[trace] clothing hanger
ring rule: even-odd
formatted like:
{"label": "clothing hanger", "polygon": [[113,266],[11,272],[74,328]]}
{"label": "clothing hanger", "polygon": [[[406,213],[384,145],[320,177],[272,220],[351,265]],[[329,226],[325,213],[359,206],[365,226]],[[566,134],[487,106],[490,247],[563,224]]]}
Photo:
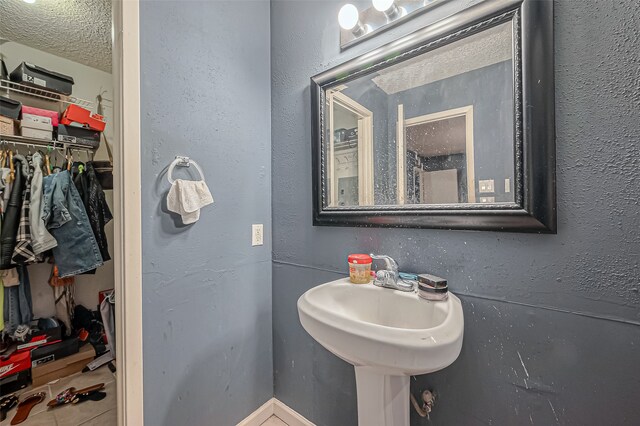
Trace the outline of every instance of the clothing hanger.
{"label": "clothing hanger", "polygon": [[114,304],[115,304],[115,290],[112,291],[112,292],[108,294],[105,298],[109,303]]}

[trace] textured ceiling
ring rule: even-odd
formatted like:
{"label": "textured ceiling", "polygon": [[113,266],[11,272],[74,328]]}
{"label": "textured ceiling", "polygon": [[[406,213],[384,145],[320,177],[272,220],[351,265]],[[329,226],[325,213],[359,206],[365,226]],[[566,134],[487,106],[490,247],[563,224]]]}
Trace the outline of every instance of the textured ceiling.
{"label": "textured ceiling", "polygon": [[38,0],[33,4],[28,4],[21,0],[0,0],[0,37],[66,58],[110,73],[111,69],[111,0]]}
{"label": "textured ceiling", "polygon": [[505,23],[428,52],[380,71],[378,76],[371,79],[387,94],[391,94],[417,87],[507,60],[512,59],[512,28],[511,23]]}

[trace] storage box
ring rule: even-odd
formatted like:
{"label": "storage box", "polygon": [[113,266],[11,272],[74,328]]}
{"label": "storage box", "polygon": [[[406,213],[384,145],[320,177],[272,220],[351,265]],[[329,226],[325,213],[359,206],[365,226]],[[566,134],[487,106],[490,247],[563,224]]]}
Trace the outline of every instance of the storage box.
{"label": "storage box", "polygon": [[73,126],[60,124],[58,127],[58,135],[57,140],[61,142],[73,143],[85,145],[95,148],[99,147],[101,133],[97,131]]}
{"label": "storage box", "polygon": [[56,326],[58,327],[49,328],[45,330],[38,330],[36,327],[32,332],[28,341],[18,344],[17,349],[18,351],[31,350],[39,346],[60,342],[62,337],[62,331],[60,326]]}
{"label": "storage box", "polygon": [[8,98],[0,96],[0,115],[10,118],[14,119],[18,119],[20,115],[21,107],[22,107],[21,102]]}
{"label": "storage box", "polygon": [[31,380],[31,371],[32,370],[28,369],[9,376],[4,377],[0,379],[0,396],[8,395],[26,387],[30,384]]}
{"label": "storage box", "polygon": [[26,114],[35,115],[43,117],[49,117],[51,120],[50,124],[54,127],[57,127],[59,124],[59,115],[57,111],[55,111],[38,108],[22,105],[22,112],[23,116]]}
{"label": "storage box", "polygon": [[35,139],[39,139],[51,141],[53,137],[53,133],[49,131],[43,130],[34,129],[26,127],[20,128],[20,134],[21,136]]}
{"label": "storage box", "polygon": [[14,135],[16,134],[16,130],[15,121],[12,119],[4,116],[0,116],[0,135]]}
{"label": "storage box", "polygon": [[72,87],[74,83],[73,78],[29,63],[23,62],[10,75],[10,79],[15,82],[41,88],[66,95],[72,94]]}
{"label": "storage box", "polygon": [[5,360],[0,359],[0,379],[4,378],[29,369],[31,368],[30,351],[24,352],[15,352]]}
{"label": "storage box", "polygon": [[90,111],[77,105],[69,105],[62,115],[60,123],[66,125],[70,125],[73,123],[77,123],[88,128],[99,132],[103,132],[106,126],[103,115],[94,114]]}
{"label": "storage box", "polygon": [[49,130],[44,130],[21,126],[20,131],[21,136],[37,139],[52,140],[53,132]]}
{"label": "storage box", "polygon": [[67,357],[79,352],[79,339],[75,337],[56,343],[39,347],[31,351],[31,368],[35,367]]}
{"label": "storage box", "polygon": [[[53,132],[53,126],[50,124],[40,122],[30,121],[21,120],[20,125],[21,128],[28,128],[38,130],[45,130],[49,132]],[[49,117],[41,117],[45,119]]]}
{"label": "storage box", "polygon": [[92,361],[95,356],[95,352],[92,345],[87,344],[80,348],[79,352],[67,357],[31,368],[32,384],[33,388],[46,384],[53,380],[67,376],[81,371],[88,363]]}
{"label": "storage box", "polygon": [[36,125],[40,124],[44,124],[52,126],[52,118],[48,116],[44,116],[26,113],[23,112],[21,122],[22,120],[23,125],[28,125],[26,126],[31,127],[38,128],[35,126],[31,126],[32,123]]}

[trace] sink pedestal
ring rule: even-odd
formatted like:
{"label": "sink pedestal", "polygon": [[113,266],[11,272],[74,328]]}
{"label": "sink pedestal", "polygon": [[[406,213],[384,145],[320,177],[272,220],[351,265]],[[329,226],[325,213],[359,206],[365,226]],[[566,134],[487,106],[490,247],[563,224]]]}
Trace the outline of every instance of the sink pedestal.
{"label": "sink pedestal", "polygon": [[387,375],[369,367],[363,366],[355,366],[357,391],[358,419],[358,426],[410,426],[410,398],[409,394],[410,382],[410,376],[403,376]]}

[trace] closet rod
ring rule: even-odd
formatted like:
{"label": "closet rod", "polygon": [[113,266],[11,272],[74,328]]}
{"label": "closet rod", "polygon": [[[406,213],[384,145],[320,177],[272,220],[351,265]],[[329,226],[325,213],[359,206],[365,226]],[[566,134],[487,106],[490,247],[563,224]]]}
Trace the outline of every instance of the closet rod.
{"label": "closet rod", "polygon": [[30,147],[50,147],[54,149],[61,149],[65,150],[68,149],[84,151],[91,153],[95,153],[96,148],[81,144],[56,141],[54,140],[49,140],[10,135],[0,135],[0,142],[13,145],[17,145],[17,144]]}

